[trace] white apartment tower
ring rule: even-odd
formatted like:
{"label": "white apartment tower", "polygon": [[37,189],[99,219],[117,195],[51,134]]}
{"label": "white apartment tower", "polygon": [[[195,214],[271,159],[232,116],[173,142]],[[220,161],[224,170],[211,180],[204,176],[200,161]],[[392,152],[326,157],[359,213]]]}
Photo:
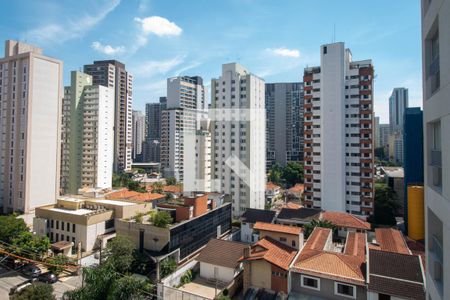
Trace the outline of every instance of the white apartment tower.
{"label": "white apartment tower", "polygon": [[389,99],[389,118],[390,128],[391,134],[400,133],[401,135],[403,134],[404,120],[404,116],[405,110],[409,107],[408,94],[408,89],[402,87],[400,88],[394,88]]}
{"label": "white apartment tower", "polygon": [[450,165],[450,53],[450,0],[422,0],[422,48],[424,135],[424,162],[425,216],[426,254],[427,299],[437,300],[442,299],[450,299]]}
{"label": "white apartment tower", "polygon": [[121,172],[131,170],[132,158],[132,93],[133,88],[132,84],[133,78],[131,74],[126,70],[125,64],[115,60],[105,60],[103,61],[96,61],[92,64],[84,66],[84,73],[91,75],[93,79],[93,84],[100,85],[113,88],[115,93],[115,113],[114,136],[114,172]]}
{"label": "white apartment tower", "polygon": [[115,105],[113,88],[100,85],[93,85],[91,76],[81,72],[71,71],[71,85],[64,88],[62,134],[61,187],[64,193],[76,194],[79,188],[88,187],[111,188],[112,182],[114,137],[114,113]]}
{"label": "white apartment tower", "polygon": [[132,145],[133,143],[132,156],[133,160],[137,160],[143,153],[143,145],[145,138],[145,117],[143,113],[141,111],[133,110],[132,117]]}
{"label": "white apartment tower", "polygon": [[0,168],[0,204],[3,209],[3,213],[18,212],[30,213],[37,207],[55,203],[59,194],[61,102],[62,96],[62,62],[43,55],[42,49],[9,39],[5,44],[5,57],[0,59],[0,98],[1,108],[0,115],[1,125],[0,148],[1,153]]}
{"label": "white apartment tower", "polygon": [[222,65],[222,76],[211,81],[211,106],[213,110],[212,131],[212,158],[213,190],[230,195],[233,203],[233,216],[238,217],[248,208],[264,209],[264,198],[266,178],[265,167],[266,162],[265,107],[265,84],[264,80],[256,76],[237,63],[230,63]]}
{"label": "white apartment tower", "polygon": [[195,150],[195,139],[190,145],[184,141],[185,134],[190,134],[194,136],[197,130],[200,129],[200,120],[206,118],[207,110],[207,104],[205,96],[205,91],[202,78],[198,76],[191,77],[187,76],[180,76],[167,79],[167,103],[165,109],[161,114],[161,143],[160,147],[161,164],[165,177],[174,177],[179,181],[183,181],[184,177],[185,149],[186,151],[188,146]]}
{"label": "white apartment tower", "polygon": [[373,214],[374,188],[374,180],[373,175],[374,161],[373,76],[374,72],[371,60],[353,61],[351,51],[345,48],[344,43],[340,42],[321,46],[321,65],[317,67],[306,68],[304,72],[304,134],[305,206],[310,207],[321,208],[326,210],[347,212],[358,215],[365,216]]}

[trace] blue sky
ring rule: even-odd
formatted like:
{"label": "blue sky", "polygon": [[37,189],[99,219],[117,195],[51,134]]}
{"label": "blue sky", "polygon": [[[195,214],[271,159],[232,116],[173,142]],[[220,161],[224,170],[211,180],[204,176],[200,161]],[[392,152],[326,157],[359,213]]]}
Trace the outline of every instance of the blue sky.
{"label": "blue sky", "polygon": [[410,90],[410,106],[421,106],[421,87],[420,1],[406,0],[382,0],[372,1],[350,0],[294,0],[290,1],[260,0],[227,0],[219,1],[197,0],[186,1],[178,0],[64,0],[17,0],[0,2],[0,40],[19,39],[44,48],[44,53],[64,61],[64,72],[65,84],[69,84],[69,73],[94,60],[107,59],[117,59],[125,63],[134,76],[133,108],[143,110],[145,103],[158,101],[159,96],[166,95],[166,77],[178,75],[201,75],[208,86],[211,79],[220,75],[222,63],[237,61],[268,82],[301,81],[304,67],[319,64],[319,48],[321,44],[332,42],[334,25],[336,34],[336,41],[344,41],[352,51],[354,60],[371,58],[374,64],[376,73],[375,92],[375,110],[383,122],[388,122],[388,98],[393,87],[404,86]]}

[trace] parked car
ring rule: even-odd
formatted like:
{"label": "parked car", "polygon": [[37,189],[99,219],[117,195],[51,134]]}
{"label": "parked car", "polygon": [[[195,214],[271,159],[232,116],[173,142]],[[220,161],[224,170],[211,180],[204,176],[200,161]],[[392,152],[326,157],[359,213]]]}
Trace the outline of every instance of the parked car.
{"label": "parked car", "polygon": [[39,281],[46,283],[54,283],[58,281],[58,277],[54,274],[50,272],[46,272],[41,274],[37,277]]}
{"label": "parked car", "polygon": [[42,272],[40,268],[37,266],[33,264],[28,264],[30,265],[26,265],[22,270],[22,273],[27,276],[34,278],[38,277]]}

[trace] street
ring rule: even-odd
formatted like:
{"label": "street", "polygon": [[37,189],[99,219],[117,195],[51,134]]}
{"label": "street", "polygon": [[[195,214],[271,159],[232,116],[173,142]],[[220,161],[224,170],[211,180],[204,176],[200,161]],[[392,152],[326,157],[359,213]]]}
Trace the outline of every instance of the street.
{"label": "street", "polygon": [[[9,299],[9,292],[11,288],[27,280],[27,278],[17,271],[0,268],[0,299]],[[75,289],[81,286],[82,282],[81,274],[78,276],[62,277],[57,282],[52,285],[54,289],[54,293],[57,299],[61,299],[64,292]]]}

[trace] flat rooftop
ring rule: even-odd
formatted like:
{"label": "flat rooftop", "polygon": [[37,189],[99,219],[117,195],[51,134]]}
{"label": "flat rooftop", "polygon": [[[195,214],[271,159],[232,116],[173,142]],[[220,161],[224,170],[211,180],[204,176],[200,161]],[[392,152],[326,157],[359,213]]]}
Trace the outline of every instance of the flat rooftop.
{"label": "flat rooftop", "polygon": [[122,201],[114,200],[100,199],[96,199],[91,202],[94,202],[100,204],[108,204],[120,206],[128,206],[135,205],[135,203]]}
{"label": "flat rooftop", "polygon": [[52,211],[57,212],[74,215],[86,215],[88,214],[97,212],[96,210],[84,209],[72,210],[60,208],[51,207],[53,208],[48,208],[48,210]]}

